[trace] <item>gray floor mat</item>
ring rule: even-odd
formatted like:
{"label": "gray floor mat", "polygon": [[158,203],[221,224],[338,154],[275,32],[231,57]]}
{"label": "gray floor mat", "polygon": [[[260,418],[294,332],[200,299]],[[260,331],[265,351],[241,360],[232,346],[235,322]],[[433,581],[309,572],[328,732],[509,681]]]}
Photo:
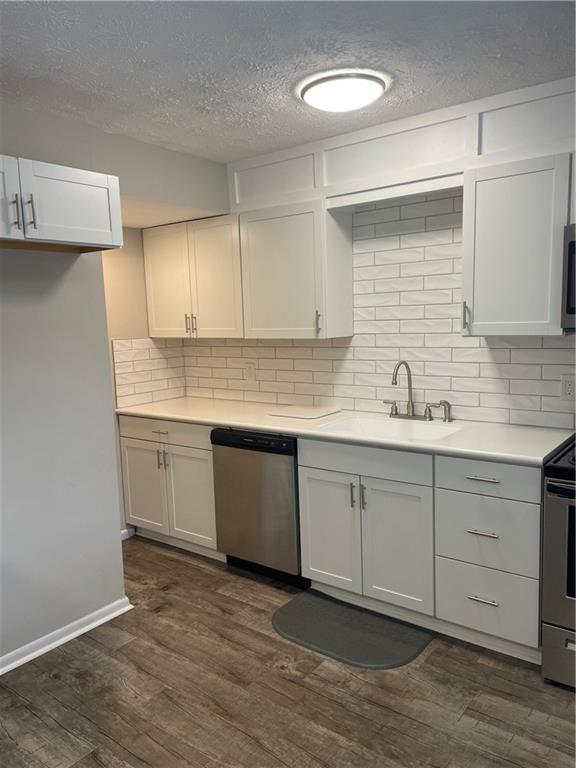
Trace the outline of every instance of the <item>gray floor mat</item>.
{"label": "gray floor mat", "polygon": [[415,659],[435,636],[431,632],[334,599],[314,590],[307,590],[298,594],[288,603],[277,610],[272,619],[273,626],[280,635],[298,644],[351,665],[367,668],[384,669],[402,666]]}

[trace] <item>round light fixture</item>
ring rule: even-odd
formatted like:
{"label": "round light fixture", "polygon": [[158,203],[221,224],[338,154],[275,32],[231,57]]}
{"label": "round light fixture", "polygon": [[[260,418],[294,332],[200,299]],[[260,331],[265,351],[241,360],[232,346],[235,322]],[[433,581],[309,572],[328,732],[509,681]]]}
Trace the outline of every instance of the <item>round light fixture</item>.
{"label": "round light fixture", "polygon": [[313,75],[300,83],[297,90],[299,97],[308,105],[319,110],[331,112],[346,112],[360,109],[376,101],[390,86],[390,77],[382,73],[370,70],[358,69],[343,69]]}

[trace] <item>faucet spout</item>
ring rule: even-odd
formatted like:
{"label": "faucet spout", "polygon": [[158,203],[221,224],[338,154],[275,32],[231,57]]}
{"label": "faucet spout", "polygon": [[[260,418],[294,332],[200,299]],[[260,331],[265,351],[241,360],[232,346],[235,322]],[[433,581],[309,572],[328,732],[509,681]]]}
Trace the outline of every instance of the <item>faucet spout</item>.
{"label": "faucet spout", "polygon": [[407,379],[408,398],[406,415],[410,417],[414,416],[413,390],[412,383],[412,373],[408,362],[404,360],[400,360],[396,365],[392,374],[392,385],[398,385],[398,374],[399,370],[403,365],[406,371]]}

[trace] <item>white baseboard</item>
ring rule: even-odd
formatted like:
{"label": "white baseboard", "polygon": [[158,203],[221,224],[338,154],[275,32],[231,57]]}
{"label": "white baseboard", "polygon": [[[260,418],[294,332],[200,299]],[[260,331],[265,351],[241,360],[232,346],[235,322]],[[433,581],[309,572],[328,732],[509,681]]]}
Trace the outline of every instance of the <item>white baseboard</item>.
{"label": "white baseboard", "polygon": [[13,651],[0,657],[0,675],[5,673],[36,658],[61,645],[128,611],[133,608],[126,596],[44,636]]}
{"label": "white baseboard", "polygon": [[226,562],[226,556],[218,551],[189,542],[167,535],[149,531],[139,527],[135,532],[138,537],[145,538],[172,546],[199,555],[222,562]]}
{"label": "white baseboard", "polygon": [[453,624],[431,616],[381,602],[372,598],[354,594],[334,587],[324,585],[313,581],[312,588],[343,601],[404,621],[411,623],[466,642],[539,665],[541,664],[541,650],[523,645],[504,639],[495,637],[473,629]]}
{"label": "white baseboard", "polygon": [[127,526],[126,528],[122,529],[121,530],[121,540],[123,541],[128,539],[134,536],[135,534],[135,528],[131,526]]}

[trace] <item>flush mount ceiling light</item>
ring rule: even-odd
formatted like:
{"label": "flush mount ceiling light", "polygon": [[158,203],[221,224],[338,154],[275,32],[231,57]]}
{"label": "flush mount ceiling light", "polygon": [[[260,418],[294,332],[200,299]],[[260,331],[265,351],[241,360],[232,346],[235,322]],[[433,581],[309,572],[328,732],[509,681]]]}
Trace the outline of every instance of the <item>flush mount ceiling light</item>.
{"label": "flush mount ceiling light", "polygon": [[363,108],[380,98],[390,85],[390,77],[380,72],[363,69],[343,69],[316,74],[306,79],[299,84],[297,91],[300,98],[311,107],[324,111],[333,112],[347,112]]}

